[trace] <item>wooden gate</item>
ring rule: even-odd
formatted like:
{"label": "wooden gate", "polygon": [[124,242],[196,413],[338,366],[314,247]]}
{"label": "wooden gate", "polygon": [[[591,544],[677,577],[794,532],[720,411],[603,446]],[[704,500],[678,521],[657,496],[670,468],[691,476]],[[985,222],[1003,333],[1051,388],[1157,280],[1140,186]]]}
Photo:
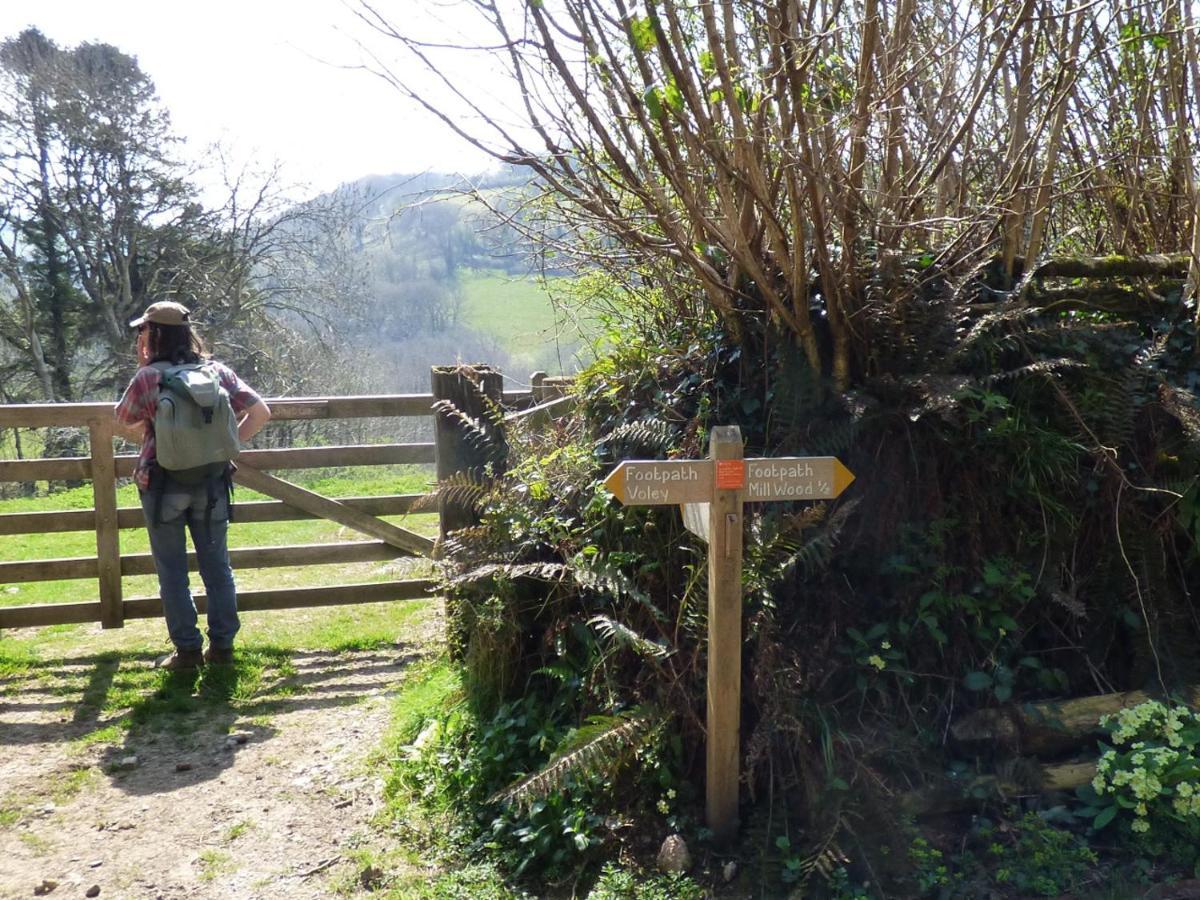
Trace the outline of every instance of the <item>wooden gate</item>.
{"label": "wooden gate", "polygon": [[[145,527],[141,507],[117,507],[117,479],[131,477],[137,456],[113,454],[112,403],[0,405],[0,428],[69,427],[88,429],[89,456],[25,460],[0,460],[0,482],[91,480],[94,509],[0,514],[0,536],[94,530],[96,538],[95,557],[0,562],[0,585],[49,580],[99,579],[99,600],[0,607],[0,629],[100,621],[104,628],[121,627],[125,620],[161,615],[159,596],[123,597],[122,577],[154,573],[151,554],[121,554],[120,531]],[[269,474],[270,470],[380,465],[439,463],[438,475],[444,478],[450,453],[431,442],[246,450],[239,456],[236,482],[275,499],[235,504],[236,522],[270,522],[317,518],[333,520],[372,539],[350,542],[229,549],[234,569],[381,561],[406,556],[431,556],[435,541],[379,517],[409,513],[417,508],[436,510],[432,494],[402,494],[334,499]],[[255,611],[378,602],[431,596],[436,586],[430,578],[238,592],[239,611]],[[273,422],[371,418],[433,417],[436,394],[410,394],[348,397],[268,398]],[[549,379],[537,372],[530,391],[505,392],[499,397],[504,407],[523,417],[537,404],[560,397],[567,379]],[[205,610],[205,595],[195,593],[199,611]],[[190,569],[195,570],[195,554],[189,554]]]}
{"label": "wooden gate", "polygon": [[[0,608],[0,628],[96,622],[107,628],[121,627],[125,619],[160,616],[161,602],[158,596],[124,598],[121,577],[155,572],[149,553],[124,555],[120,551],[119,531],[145,527],[141,507],[117,508],[116,481],[132,474],[136,455],[113,455],[112,404],[0,405],[0,427],[87,427],[90,440],[88,457],[0,461],[0,481],[91,480],[93,487],[93,510],[0,514],[0,535],[94,530],[96,537],[96,556],[0,563],[0,584],[50,580],[98,578],[100,601],[69,602]],[[375,539],[366,541],[230,549],[231,562],[236,569],[360,562],[431,553],[434,541],[378,517],[410,512],[426,495],[395,495],[338,499],[325,497],[269,474],[267,470],[434,462],[435,450],[431,442],[249,450],[240,455],[236,482],[277,499],[235,504],[236,522],[267,522],[314,518],[329,518]],[[239,592],[239,609],[248,611],[362,603],[429,596],[434,586],[429,579]],[[274,421],[430,416],[430,395],[393,395],[360,397],[268,398]],[[204,611],[205,596],[195,594],[197,608]],[[195,569],[194,553],[189,555],[190,566]]]}

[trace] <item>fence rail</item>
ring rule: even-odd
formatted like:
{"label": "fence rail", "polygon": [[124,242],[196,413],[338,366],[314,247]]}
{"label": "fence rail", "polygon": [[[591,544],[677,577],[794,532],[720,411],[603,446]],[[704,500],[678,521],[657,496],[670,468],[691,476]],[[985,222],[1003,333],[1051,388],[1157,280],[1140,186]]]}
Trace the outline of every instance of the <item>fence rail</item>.
{"label": "fence rail", "polygon": [[[106,628],[121,627],[125,620],[161,615],[159,597],[123,597],[122,578],[154,573],[153,557],[147,553],[121,554],[120,531],[144,527],[142,508],[116,506],[117,481],[132,475],[137,456],[113,453],[113,405],[108,403],[0,405],[0,428],[77,427],[89,429],[89,456],[0,461],[0,481],[92,481],[93,509],[0,514],[0,535],[93,531],[96,536],[96,556],[0,562],[0,584],[83,579],[98,580],[100,600],[0,607],[0,628],[100,622]],[[336,521],[374,539],[320,544],[230,548],[230,559],[235,569],[356,563],[432,554],[433,541],[381,518],[436,507],[431,493],[339,498],[326,497],[267,473],[272,470],[403,464],[438,464],[439,472],[456,452],[437,443],[448,442],[442,417],[436,417],[433,443],[392,443],[248,450],[239,455],[236,482],[274,498],[236,504],[237,523],[263,523],[322,518]],[[435,403],[446,398],[432,393],[366,396],[267,398],[274,422],[372,418],[435,417]],[[426,578],[359,584],[339,584],[317,587],[238,591],[239,609],[249,611],[368,603],[430,596],[436,587]],[[567,380],[533,374],[531,391],[491,392],[488,402],[499,401],[510,417],[540,421],[562,411]],[[500,374],[485,368],[434,369],[435,391],[440,374],[462,372],[468,394],[476,372],[486,371],[493,382]],[[194,594],[198,609],[204,612],[204,594]],[[189,570],[196,571],[195,553],[189,553]]]}

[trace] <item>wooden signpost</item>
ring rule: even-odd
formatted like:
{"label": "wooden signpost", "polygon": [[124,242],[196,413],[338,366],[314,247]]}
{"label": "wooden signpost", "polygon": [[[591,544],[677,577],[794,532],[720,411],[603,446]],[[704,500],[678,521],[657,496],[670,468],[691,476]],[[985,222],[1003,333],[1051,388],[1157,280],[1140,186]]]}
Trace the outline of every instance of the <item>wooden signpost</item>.
{"label": "wooden signpost", "polygon": [[708,460],[622,461],[606,480],[605,485],[624,505],[707,505],[707,517],[703,534],[708,541],[708,634],[706,784],[706,820],[718,840],[733,836],[737,823],[740,709],[743,503],[748,502],[833,499],[840,495],[855,477],[836,457],[744,458],[740,430],[735,426],[722,426],[712,429]]}

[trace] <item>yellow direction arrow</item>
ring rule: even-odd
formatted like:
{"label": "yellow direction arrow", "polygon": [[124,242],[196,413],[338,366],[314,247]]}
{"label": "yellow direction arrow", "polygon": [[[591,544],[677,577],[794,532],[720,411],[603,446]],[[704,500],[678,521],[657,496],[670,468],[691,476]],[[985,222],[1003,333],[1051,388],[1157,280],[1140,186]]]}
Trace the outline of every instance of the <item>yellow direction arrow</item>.
{"label": "yellow direction arrow", "polygon": [[746,502],[830,499],[837,498],[856,477],[836,457],[781,457],[777,458],[750,458],[746,460],[746,484],[743,496]]}
{"label": "yellow direction arrow", "polygon": [[710,501],[713,493],[713,463],[709,460],[649,461],[626,460],[622,462],[605,480],[605,486],[623,505],[670,505]]}

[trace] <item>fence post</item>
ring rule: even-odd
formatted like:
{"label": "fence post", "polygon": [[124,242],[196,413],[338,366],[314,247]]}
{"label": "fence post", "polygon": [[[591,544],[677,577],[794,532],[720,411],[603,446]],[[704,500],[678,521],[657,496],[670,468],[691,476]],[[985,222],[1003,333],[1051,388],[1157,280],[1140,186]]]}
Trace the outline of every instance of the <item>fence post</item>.
{"label": "fence post", "polygon": [[547,377],[547,373],[543,371],[538,371],[530,374],[531,400],[530,406],[535,406],[543,402],[545,398],[544,393],[544,384]]}
{"label": "fence post", "polygon": [[[435,408],[434,427],[436,477],[440,486],[455,475],[464,474],[473,481],[482,482],[489,464],[496,473],[504,471],[507,455],[503,432],[501,407],[503,378],[500,372],[486,365],[432,366],[431,385]],[[451,491],[439,490],[439,542],[444,541],[448,533],[478,523],[471,502]]]}
{"label": "fence post", "polygon": [[121,568],[117,513],[115,466],[113,447],[113,423],[111,417],[101,417],[88,420],[95,517],[97,556],[102,628],[123,628],[124,612],[122,598]]}

